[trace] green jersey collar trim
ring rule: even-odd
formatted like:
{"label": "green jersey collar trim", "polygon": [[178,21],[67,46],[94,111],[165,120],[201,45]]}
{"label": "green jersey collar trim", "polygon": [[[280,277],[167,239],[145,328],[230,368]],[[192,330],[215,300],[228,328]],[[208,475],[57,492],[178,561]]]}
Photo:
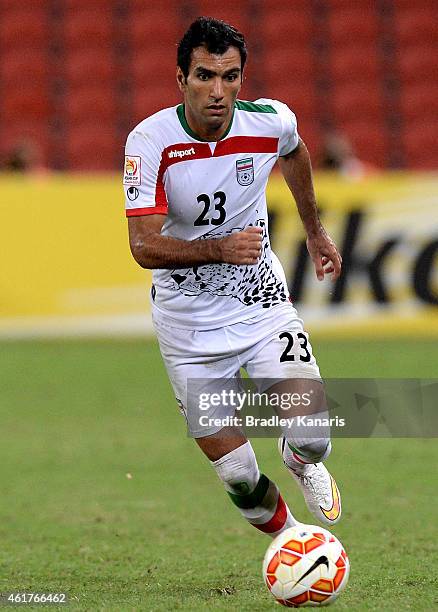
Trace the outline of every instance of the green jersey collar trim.
{"label": "green jersey collar trim", "polygon": [[[178,118],[185,132],[192,138],[201,142],[211,142],[202,138],[191,129],[186,119],[185,115],[184,104],[179,104],[176,109]],[[233,123],[234,115],[234,108],[233,110],[233,114],[229,124],[225,132],[219,140],[222,140],[227,137],[231,129]]]}
{"label": "green jersey collar trim", "polygon": [[[233,122],[235,109],[250,112],[278,114],[276,109],[272,106],[267,104],[257,104],[257,103],[240,100],[236,100],[235,105],[233,110],[233,114],[227,129],[223,135],[219,140],[222,140],[227,137],[231,129]],[[177,116],[185,132],[192,138],[201,142],[210,142],[197,135],[190,127],[185,116],[184,104],[177,105]]]}
{"label": "green jersey collar trim", "polygon": [[272,105],[264,104],[260,104],[241,100],[237,100],[235,105],[237,109],[243,111],[252,112],[267,113],[278,114],[276,110]]}

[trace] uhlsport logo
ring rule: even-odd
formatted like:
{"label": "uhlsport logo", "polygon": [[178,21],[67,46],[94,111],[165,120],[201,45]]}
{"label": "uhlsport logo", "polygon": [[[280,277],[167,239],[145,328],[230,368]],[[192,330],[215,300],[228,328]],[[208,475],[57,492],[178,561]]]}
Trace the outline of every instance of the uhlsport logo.
{"label": "uhlsport logo", "polygon": [[141,158],[138,156],[125,156],[124,181],[125,185],[135,186],[139,186],[141,183]]}
{"label": "uhlsport logo", "polygon": [[188,156],[195,155],[195,151],[194,147],[193,147],[183,150],[173,150],[168,153],[168,158],[173,158],[177,157],[182,158]]}
{"label": "uhlsport logo", "polygon": [[247,158],[236,161],[236,170],[237,180],[239,184],[243,186],[247,186],[254,182],[254,171],[253,158]]}

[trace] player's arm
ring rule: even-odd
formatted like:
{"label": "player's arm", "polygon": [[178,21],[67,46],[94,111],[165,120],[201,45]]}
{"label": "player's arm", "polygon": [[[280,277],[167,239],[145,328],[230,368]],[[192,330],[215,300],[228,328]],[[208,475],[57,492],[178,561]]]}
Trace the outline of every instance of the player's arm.
{"label": "player's arm", "polygon": [[131,251],[134,258],[141,267],[151,269],[159,268],[164,269],[170,269],[181,268],[212,263],[229,263],[239,265],[249,265],[256,264],[261,254],[262,234],[262,229],[257,227],[249,227],[242,231],[233,233],[225,238],[188,241],[160,235],[166,216],[161,214],[153,214],[141,216],[128,217],[129,238]]}
{"label": "player's arm", "polygon": [[332,281],[340,276],[342,259],[333,241],[327,233],[321,223],[318,214],[313,185],[311,163],[308,151],[303,141],[299,139],[297,147],[290,153],[279,158],[279,165],[283,175],[295,199],[298,211],[307,234],[307,247],[313,262],[318,280],[323,280],[325,274],[332,273]]}

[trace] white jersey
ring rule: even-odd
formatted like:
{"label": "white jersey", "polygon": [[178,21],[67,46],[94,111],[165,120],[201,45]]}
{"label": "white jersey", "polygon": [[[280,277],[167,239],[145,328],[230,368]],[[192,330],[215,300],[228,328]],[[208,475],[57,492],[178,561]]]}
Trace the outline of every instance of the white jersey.
{"label": "white jersey", "polygon": [[269,175],[278,157],[291,153],[298,145],[296,118],[286,105],[275,100],[259,99],[254,103],[237,100],[232,121],[226,134],[217,142],[202,141],[189,127],[185,118],[183,105],[164,109],[141,122],[127,138],[124,178],[127,217],[159,213],[167,215],[161,234],[184,240],[216,239],[251,226],[263,227],[262,255],[256,265],[211,264],[175,269],[153,270],[152,300],[155,313],[176,327],[195,329],[214,329],[256,316],[272,306],[289,300],[283,268],[270,247],[265,191]]}

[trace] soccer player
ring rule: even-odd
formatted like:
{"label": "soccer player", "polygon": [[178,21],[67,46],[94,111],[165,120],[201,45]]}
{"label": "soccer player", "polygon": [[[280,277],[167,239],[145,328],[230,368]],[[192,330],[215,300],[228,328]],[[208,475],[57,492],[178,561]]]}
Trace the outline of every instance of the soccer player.
{"label": "soccer player", "polygon": [[[132,130],[127,139],[124,178],[131,253],[141,267],[153,269],[152,304],[153,320],[163,359],[181,411],[187,419],[189,431],[216,471],[230,497],[245,518],[258,529],[272,536],[297,523],[274,482],[260,472],[252,446],[238,427],[199,418],[199,387],[190,388],[190,381],[218,379],[238,389],[239,371],[242,366],[254,380],[282,380],[302,391],[319,385],[320,414],[327,414],[320,373],[301,320],[291,302],[281,264],[270,248],[265,191],[268,178],[276,160],[294,197],[307,235],[307,246],[319,280],[331,273],[334,280],[340,275],[341,259],[336,247],[320,223],[315,202],[308,151],[298,134],[295,115],[283,102],[261,98],[254,103],[238,100],[247,54],[244,36],[230,25],[212,18],[200,17],[189,28],[178,45],[176,78],[184,103],[149,116]],[[279,439],[279,449],[286,467],[301,488],[309,509],[317,519],[331,526],[339,520],[342,509],[337,485],[323,464],[331,449],[329,431],[309,437],[291,429]],[[236,409],[231,405],[210,406],[204,417],[232,416]]]}

